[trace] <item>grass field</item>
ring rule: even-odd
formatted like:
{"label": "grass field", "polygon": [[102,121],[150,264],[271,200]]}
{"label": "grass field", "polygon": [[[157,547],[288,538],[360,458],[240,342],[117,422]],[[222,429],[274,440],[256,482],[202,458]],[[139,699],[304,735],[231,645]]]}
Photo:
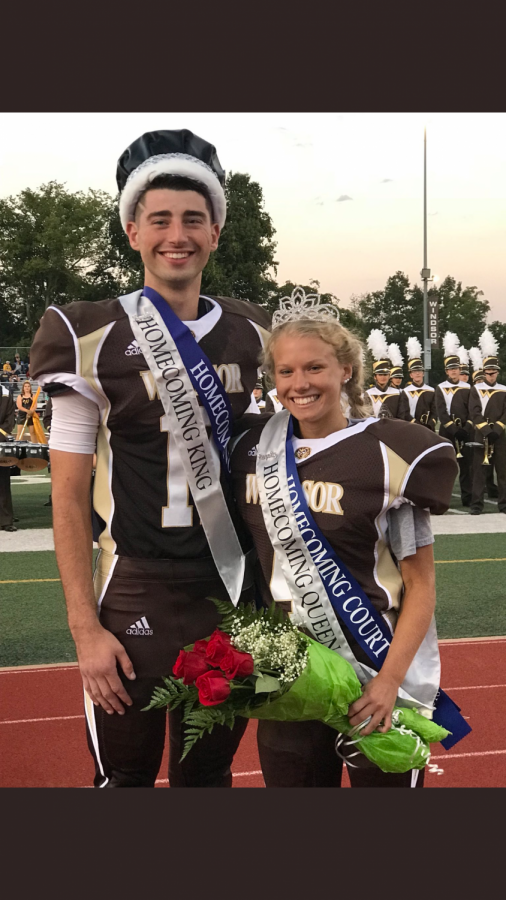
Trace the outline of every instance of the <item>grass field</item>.
{"label": "grass field", "polygon": [[[0,614],[2,621],[0,640],[0,666],[13,666],[69,662],[76,660],[74,647],[67,625],[65,604],[54,553],[50,551],[3,552],[0,557]],[[455,638],[506,635],[506,533],[485,534],[437,535],[435,542],[437,597],[437,623],[440,638]],[[44,506],[50,493],[51,483],[47,475],[31,476],[27,482],[25,475],[12,479],[13,500],[18,529],[52,528],[52,509]],[[457,484],[451,507],[458,511],[447,514],[453,518],[467,512],[462,508]],[[497,504],[485,503],[485,513],[497,512]]]}
{"label": "grass field", "polygon": [[[67,625],[64,599],[54,554],[50,551],[2,554],[0,589],[0,614],[3,624],[0,641],[0,666],[12,666],[75,661],[75,650]],[[506,633],[506,533],[478,535],[438,535],[435,543],[438,631],[440,638],[455,638],[502,635]]]}

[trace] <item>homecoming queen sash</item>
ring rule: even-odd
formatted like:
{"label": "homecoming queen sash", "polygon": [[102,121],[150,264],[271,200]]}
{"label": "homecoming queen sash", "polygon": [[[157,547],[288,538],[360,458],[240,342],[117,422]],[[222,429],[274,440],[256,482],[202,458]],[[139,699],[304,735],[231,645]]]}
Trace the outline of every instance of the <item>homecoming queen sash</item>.
{"label": "homecoming queen sash", "polygon": [[[385,660],[393,636],[389,624],[375,608],[358,582],[339,558],[312,518],[298,474],[291,439],[293,428],[290,415],[285,411],[271,418],[263,430],[258,447],[256,468],[259,497],[267,531],[294,603],[297,618],[310,632],[314,639],[339,653],[351,663],[362,685],[375,676]],[[414,658],[398,691],[398,705],[435,710],[433,719],[453,733],[442,743],[447,750],[471,730],[452,701],[439,687],[440,665],[435,624],[433,619],[428,632]],[[357,660],[342,628],[343,623],[369,658],[372,668]]]}
{"label": "homecoming queen sash", "polygon": [[[119,299],[129,317],[132,330],[154,378],[163,407],[169,422],[169,430],[174,439],[182,461],[187,481],[203,527],[214,561],[233,603],[237,605],[244,580],[245,560],[226,502],[220,482],[220,456],[226,472],[229,468],[228,449],[232,426],[232,412],[229,401],[218,375],[186,325],[177,317],[168,304],[156,291],[146,287],[141,291]],[[209,417],[215,445],[210,441],[195,391],[201,399]]]}

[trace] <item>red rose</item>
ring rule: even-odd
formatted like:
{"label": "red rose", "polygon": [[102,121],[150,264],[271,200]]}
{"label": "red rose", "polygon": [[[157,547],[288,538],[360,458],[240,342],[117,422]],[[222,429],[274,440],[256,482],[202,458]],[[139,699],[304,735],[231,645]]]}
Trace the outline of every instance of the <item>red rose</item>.
{"label": "red rose", "polygon": [[197,653],[197,654],[202,656],[206,656],[206,653],[208,644],[208,640],[200,640],[195,642],[193,648],[193,652]]}
{"label": "red rose", "polygon": [[253,658],[250,654],[241,652],[230,646],[228,650],[221,658],[220,667],[223,672],[231,679],[238,677],[244,677],[252,674],[254,669],[254,662]]}
{"label": "red rose", "polygon": [[225,701],[230,694],[231,690],[229,680],[221,671],[209,670],[197,678],[195,683],[199,693],[199,700],[202,705],[209,706],[217,705]]}
{"label": "red rose", "polygon": [[187,651],[181,650],[173,668],[173,674],[178,678],[183,678],[184,685],[190,685],[194,683],[197,678],[209,670],[209,665],[205,658],[201,655],[192,651]]}
{"label": "red rose", "polygon": [[231,639],[229,635],[217,629],[213,633],[207,644],[206,653],[206,658],[211,665],[220,666],[223,655],[230,649]]}

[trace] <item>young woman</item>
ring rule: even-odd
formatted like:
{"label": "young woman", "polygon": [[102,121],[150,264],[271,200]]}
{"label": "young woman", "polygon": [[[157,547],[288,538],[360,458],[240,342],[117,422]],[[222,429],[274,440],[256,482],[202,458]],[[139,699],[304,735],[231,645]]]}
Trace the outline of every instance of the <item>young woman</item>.
{"label": "young woman", "polygon": [[[430,716],[439,683],[439,659],[434,621],[435,585],[432,545],[409,546],[414,513],[424,517],[423,509],[439,515],[447,510],[457,469],[453,445],[425,429],[400,420],[364,417],[362,349],[360,342],[336,322],[299,319],[276,327],[266,345],[264,365],[286,410],[246,432],[235,444],[232,456],[234,488],[239,508],[257,547],[266,602],[282,602],[315,639],[338,650],[351,662],[363,686],[363,695],[349,709],[350,722],[365,734],[388,730],[398,695]],[[336,732],[321,723],[288,723],[260,721],[258,731],[260,759],[267,786],[340,786],[342,761],[335,753]],[[353,786],[423,786],[423,773],[386,775],[359,754],[351,760],[350,778]],[[339,576],[340,592],[334,587],[342,562],[356,583],[345,605],[365,637],[356,636],[350,623],[336,613],[332,600],[352,585]],[[389,523],[395,507],[408,514],[406,529],[395,536],[397,558],[393,554]],[[381,669],[375,659],[387,645],[373,621],[377,613],[391,640]],[[302,537],[314,563],[313,576],[304,567],[303,556],[297,546]],[[340,565],[324,559],[323,540],[340,556]],[[349,421],[342,412],[341,395],[344,390],[350,407]],[[310,578],[320,583],[313,591],[308,587]],[[366,615],[367,597],[375,615]],[[334,565],[335,578],[323,579]],[[327,591],[329,600],[315,600]]]}
{"label": "young woman", "polygon": [[28,417],[28,429],[31,442],[37,442],[33,425],[33,418],[29,411],[33,402],[33,395],[31,383],[27,380],[23,382],[21,391],[16,400],[16,419],[17,429],[16,440],[20,440],[24,425]]}

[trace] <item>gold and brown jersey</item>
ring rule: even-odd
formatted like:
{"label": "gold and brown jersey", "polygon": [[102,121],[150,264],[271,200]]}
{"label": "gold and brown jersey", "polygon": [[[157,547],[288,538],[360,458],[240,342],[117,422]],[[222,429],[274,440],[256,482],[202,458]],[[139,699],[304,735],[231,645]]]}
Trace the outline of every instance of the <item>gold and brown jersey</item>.
{"label": "gold and brown jersey", "polygon": [[[369,597],[376,609],[395,620],[401,599],[403,584],[399,569],[389,548],[387,511],[407,501],[434,514],[443,514],[450,504],[452,488],[458,468],[452,444],[425,428],[399,420],[371,418],[351,421],[350,427],[318,440],[292,439],[299,476],[316,524]],[[256,453],[262,425],[254,427],[239,439],[232,454],[232,470],[236,503],[256,546],[265,583],[264,587],[277,602],[290,603],[285,582],[268,537],[260,504],[256,474]]]}
{"label": "gold and brown jersey", "polygon": [[[210,555],[210,550],[187,484],[180,455],[168,429],[168,422],[151,372],[134,337],[128,317],[118,299],[97,302],[76,302],[64,307],[50,307],[43,317],[31,350],[31,372],[50,394],[71,388],[97,403],[100,411],[100,422],[97,440],[97,464],[94,488],[94,509],[104,523],[99,543],[103,549],[122,556],[149,558],[193,558]],[[209,297],[200,299],[198,319],[188,324],[200,346],[215,368],[226,390],[235,419],[240,417],[250,405],[252,392],[257,380],[258,359],[269,320],[267,313],[257,305],[231,299]]]}
{"label": "gold and brown jersey", "polygon": [[439,384],[435,391],[437,417],[440,421],[440,435],[452,440],[459,428],[464,428],[469,418],[468,412],[470,391],[470,384],[461,381],[455,384],[447,380]]}
{"label": "gold and brown jersey", "polygon": [[423,425],[434,431],[437,419],[436,408],[435,392],[434,388],[424,383],[422,386],[418,387],[411,383],[401,390],[401,394],[398,411],[398,417],[410,422]]}
{"label": "gold and brown jersey", "polygon": [[398,389],[390,386],[383,390],[375,386],[373,386],[366,391],[371,399],[374,417],[378,417],[382,415],[389,417],[397,418],[401,393]]}
{"label": "gold and brown jersey", "polygon": [[491,431],[495,431],[500,437],[504,434],[506,427],[506,385],[497,383],[491,387],[484,381],[473,386],[470,393],[469,406],[469,417],[478,432],[477,436],[486,437]]}

